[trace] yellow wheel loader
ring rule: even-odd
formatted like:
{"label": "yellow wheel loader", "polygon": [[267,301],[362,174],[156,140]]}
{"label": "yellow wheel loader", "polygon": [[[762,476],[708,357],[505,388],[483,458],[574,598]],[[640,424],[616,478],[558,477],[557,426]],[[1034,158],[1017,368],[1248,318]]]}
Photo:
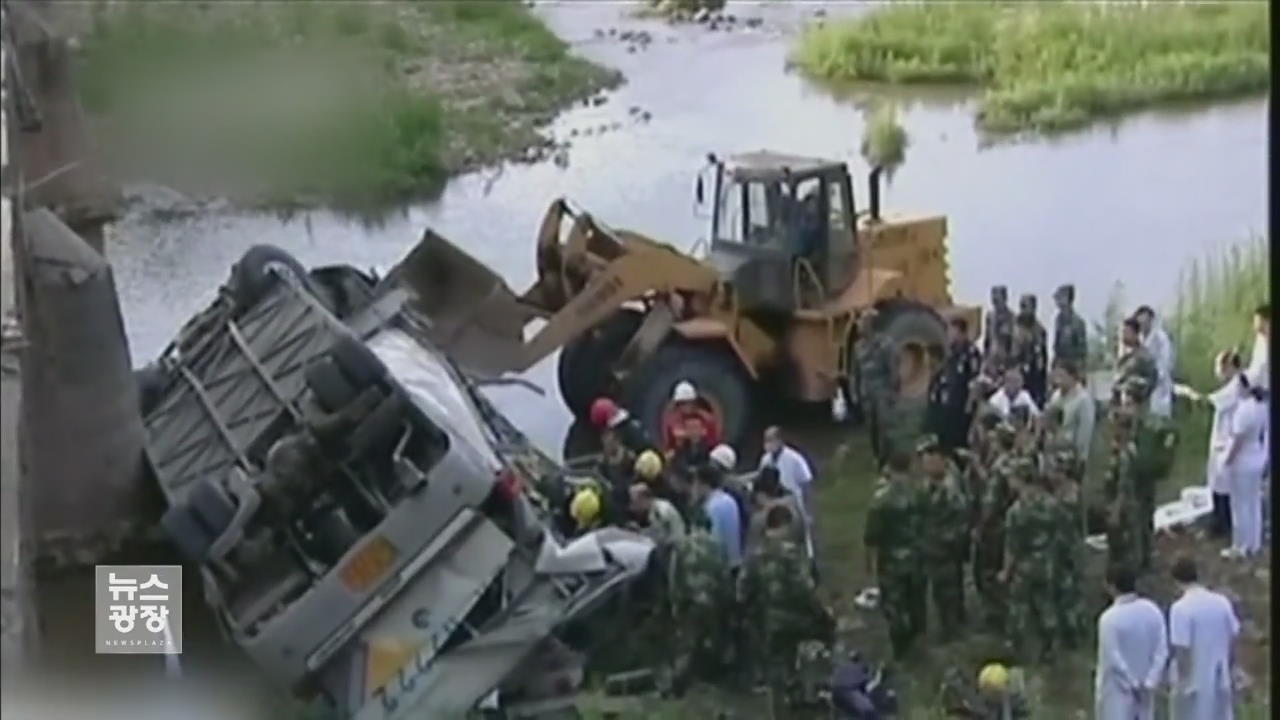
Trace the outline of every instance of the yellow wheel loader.
{"label": "yellow wheel loader", "polygon": [[954,306],[949,291],[944,216],[882,217],[879,211],[879,169],[871,171],[868,211],[859,212],[845,163],[759,151],[722,159],[712,156],[696,187],[699,204],[707,205],[705,177],[710,179],[710,237],[690,254],[635,232],[611,228],[561,199],[551,203],[537,238],[537,280],[517,296],[498,275],[431,230],[394,271],[416,293],[416,307],[434,339],[468,371],[485,376],[524,371],[561,348],[558,376],[563,399],[577,417],[584,418],[593,399],[606,394],[622,402],[656,436],[675,383],[689,379],[720,420],[725,440],[740,446],[754,425],[757,390],[768,388],[774,396],[809,402],[829,402],[841,392],[856,403],[852,346],[858,338],[860,313],[876,308],[871,331],[887,333],[897,354],[900,400],[922,401],[946,340],[945,318],[964,316],[976,337],[981,309]]}

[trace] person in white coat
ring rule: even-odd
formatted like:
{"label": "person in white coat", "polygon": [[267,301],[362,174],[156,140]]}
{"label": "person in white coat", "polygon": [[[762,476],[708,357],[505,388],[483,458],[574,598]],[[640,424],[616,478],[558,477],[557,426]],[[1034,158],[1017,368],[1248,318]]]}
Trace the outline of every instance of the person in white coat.
{"label": "person in white coat", "polygon": [[1188,556],[1175,561],[1171,575],[1182,591],[1182,595],[1171,607],[1169,617],[1169,643],[1172,653],[1170,672],[1170,720],[1233,720],[1234,644],[1240,630],[1240,624],[1231,603],[1225,596],[1207,589],[1199,584],[1196,563]]}
{"label": "person in white coat", "polygon": [[1218,354],[1215,360],[1215,372],[1223,384],[1210,395],[1195,395],[1196,399],[1209,403],[1213,408],[1214,415],[1210,432],[1209,449],[1206,467],[1206,485],[1211,493],[1213,508],[1211,535],[1218,538],[1228,537],[1231,530],[1230,497],[1230,478],[1225,468],[1225,459],[1231,444],[1231,422],[1234,411],[1245,391],[1245,386],[1241,382],[1241,364],[1239,354],[1232,350],[1227,350]]}
{"label": "person in white coat", "polygon": [[1253,320],[1255,335],[1255,340],[1246,374],[1251,385],[1269,390],[1269,349],[1270,307],[1268,303],[1258,306],[1255,310]]}
{"label": "person in white coat", "polygon": [[1157,368],[1157,379],[1149,400],[1151,413],[1161,417],[1170,417],[1172,413],[1173,391],[1173,370],[1175,362],[1174,349],[1171,341],[1152,308],[1144,305],[1137,310],[1134,317],[1140,325],[1142,342],[1154,360]]}
{"label": "person in white coat", "polygon": [[1262,548],[1263,523],[1262,496],[1263,476],[1268,466],[1268,431],[1269,419],[1265,390],[1249,386],[1247,380],[1241,375],[1241,385],[1246,389],[1231,417],[1230,444],[1223,461],[1223,471],[1228,475],[1232,524],[1232,546],[1223,551],[1223,556],[1229,558],[1247,558],[1256,555]]}
{"label": "person in white coat", "polygon": [[1168,652],[1164,614],[1154,602],[1136,593],[1136,576],[1132,569],[1118,566],[1108,572],[1108,589],[1114,598],[1112,605],[1101,614],[1098,621],[1098,655],[1095,680],[1095,720],[1150,720],[1154,718],[1155,692],[1164,676],[1167,665]]}

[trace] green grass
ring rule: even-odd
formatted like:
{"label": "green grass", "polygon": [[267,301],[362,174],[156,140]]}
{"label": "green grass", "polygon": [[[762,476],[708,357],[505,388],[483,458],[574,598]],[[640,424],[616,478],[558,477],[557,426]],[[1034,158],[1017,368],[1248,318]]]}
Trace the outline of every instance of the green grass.
{"label": "green grass", "polygon": [[1219,385],[1214,374],[1213,361],[1219,351],[1235,347],[1241,354],[1243,362],[1248,363],[1254,340],[1252,319],[1255,307],[1270,300],[1269,249],[1267,238],[1255,237],[1231,246],[1224,251],[1189,263],[1180,279],[1176,304],[1169,316],[1169,330],[1176,346],[1177,377],[1201,392],[1208,392]]}
{"label": "green grass", "polygon": [[450,174],[513,156],[541,140],[536,129],[566,105],[619,81],[618,75],[579,58],[519,1],[361,3],[296,0],[270,3],[128,3],[107,11],[95,4],[80,66],[80,87],[85,106],[104,129],[104,143],[129,173],[181,186],[191,175],[212,176],[213,191],[284,203],[296,200],[358,206],[391,202],[434,192]]}
{"label": "green grass", "polygon": [[1163,103],[1224,97],[1264,91],[1270,87],[1269,7],[1267,3],[1246,1],[1215,4],[1156,2],[1147,4],[950,2],[910,3],[874,10],[862,17],[832,22],[806,30],[793,50],[792,62],[813,78],[831,81],[880,81],[896,83],[963,83],[982,88],[978,120],[984,129],[995,132],[1030,130],[1051,131],[1077,127],[1096,119]]}

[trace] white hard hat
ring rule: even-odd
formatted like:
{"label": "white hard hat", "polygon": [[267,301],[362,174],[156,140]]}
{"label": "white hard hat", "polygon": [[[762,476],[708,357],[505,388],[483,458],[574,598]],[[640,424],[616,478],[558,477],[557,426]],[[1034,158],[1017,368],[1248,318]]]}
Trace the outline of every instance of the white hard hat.
{"label": "white hard hat", "polygon": [[736,453],[732,447],[726,444],[719,444],[709,454],[710,460],[725,470],[732,470],[737,466],[737,460]]}
{"label": "white hard hat", "polygon": [[697,393],[692,383],[688,381],[681,381],[675,386],[672,398],[672,402],[691,402],[697,399]]}

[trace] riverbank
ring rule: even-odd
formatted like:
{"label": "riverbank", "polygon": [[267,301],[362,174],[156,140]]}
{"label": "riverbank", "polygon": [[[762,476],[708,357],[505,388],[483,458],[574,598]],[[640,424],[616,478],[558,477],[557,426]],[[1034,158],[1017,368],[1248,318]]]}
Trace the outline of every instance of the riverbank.
{"label": "riverbank", "polygon": [[82,97],[96,124],[102,151],[125,178],[158,181],[194,195],[225,195],[240,203],[364,206],[394,203],[433,194],[453,175],[507,159],[539,160],[550,144],[538,131],[562,109],[621,82],[621,75],[575,56],[525,5],[514,0],[486,2],[331,3],[327,2],[197,3],[126,3],[86,6],[80,70]]}
{"label": "riverbank", "polygon": [[875,81],[902,84],[964,84],[981,89],[977,121],[982,129],[995,133],[1067,130],[1095,120],[1161,104],[1262,93],[1270,88],[1269,6],[1260,2],[1197,4],[1154,2],[1144,4],[1041,2],[1016,6],[993,2],[941,2],[898,5],[810,28],[797,39],[790,61],[813,79],[837,82]]}

